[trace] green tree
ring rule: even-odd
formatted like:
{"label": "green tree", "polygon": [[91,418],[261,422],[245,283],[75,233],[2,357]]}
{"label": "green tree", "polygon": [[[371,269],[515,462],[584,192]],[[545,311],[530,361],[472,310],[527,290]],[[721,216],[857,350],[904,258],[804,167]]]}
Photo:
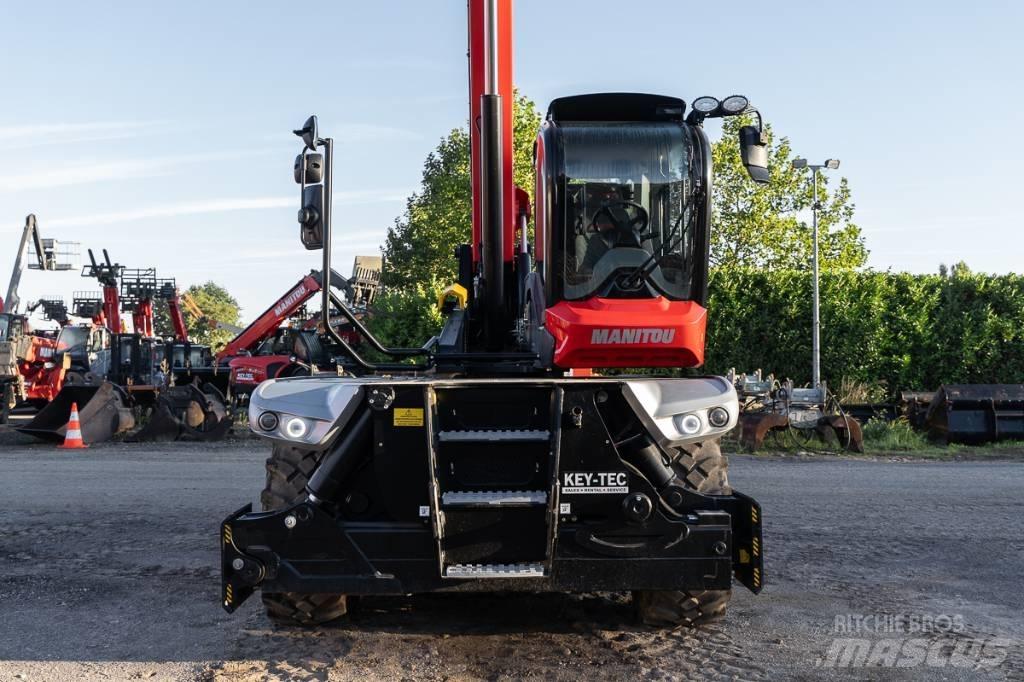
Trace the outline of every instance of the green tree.
{"label": "green tree", "polygon": [[[437,296],[443,287],[435,280],[430,280],[424,283],[417,283],[401,288],[392,288],[385,291],[376,298],[365,323],[372,333],[386,345],[392,347],[420,347],[430,338],[439,332],[443,322],[441,314],[437,306]],[[367,355],[376,360],[393,361],[392,358],[379,357],[368,348]]]}
{"label": "green tree", "polygon": [[[239,325],[240,308],[237,300],[223,287],[211,281],[202,284],[190,286],[186,292],[192,298],[203,313],[202,319],[183,311],[191,342],[209,345],[216,352],[236,335],[230,331],[216,328],[215,323],[220,322],[232,325]],[[155,330],[158,336],[172,337],[174,333],[167,305],[162,303],[155,308]]]}
{"label": "green tree", "polygon": [[[774,136],[771,126],[765,126],[769,141],[770,184],[761,185],[751,182],[742,164],[738,139],[739,128],[751,122],[742,117],[724,119],[722,138],[712,146],[714,176],[711,260],[713,266],[736,266],[802,270],[810,267],[812,247],[812,227],[802,218],[811,208],[813,187],[810,169],[793,169],[792,151],[788,138]],[[819,247],[821,268],[845,269],[862,267],[866,262],[868,253],[860,229],[853,222],[854,206],[847,180],[842,177],[833,192],[828,189],[830,179],[827,173],[819,173]]]}
{"label": "green tree", "polygon": [[[471,241],[471,205],[470,142],[467,127],[452,130],[428,156],[425,162],[420,190],[408,198],[405,212],[388,231],[384,248],[385,266],[382,279],[385,286],[403,288],[418,285],[429,287],[431,281],[452,282],[457,278],[457,265],[453,254],[456,246]],[[532,195],[534,186],[533,175],[533,144],[540,122],[540,115],[532,101],[516,92],[514,103],[514,143],[513,158],[515,183]]]}

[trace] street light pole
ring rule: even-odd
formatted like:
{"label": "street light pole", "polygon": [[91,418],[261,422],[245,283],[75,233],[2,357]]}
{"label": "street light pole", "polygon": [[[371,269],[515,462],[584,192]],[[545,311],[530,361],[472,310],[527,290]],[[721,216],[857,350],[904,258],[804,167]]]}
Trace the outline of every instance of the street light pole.
{"label": "street light pole", "polygon": [[812,386],[817,389],[821,385],[820,362],[820,303],[819,280],[819,251],[818,212],[820,208],[818,197],[818,173],[822,168],[838,169],[840,163],[838,159],[829,159],[823,164],[808,164],[805,158],[797,158],[792,161],[793,167],[798,169],[810,168],[812,172],[812,240],[813,244],[812,253],[812,269],[813,273],[812,292]]}
{"label": "street light pole", "polygon": [[812,329],[812,387],[816,388],[820,386],[820,313],[819,280],[818,206],[818,199],[817,182],[819,166],[812,166],[813,197],[812,210],[812,230],[813,252],[812,260],[813,274]]}

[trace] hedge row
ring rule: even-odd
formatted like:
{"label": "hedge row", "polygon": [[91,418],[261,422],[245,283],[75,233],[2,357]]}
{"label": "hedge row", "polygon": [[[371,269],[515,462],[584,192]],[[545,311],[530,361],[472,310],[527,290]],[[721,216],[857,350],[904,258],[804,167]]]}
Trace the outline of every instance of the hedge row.
{"label": "hedge row", "polygon": [[[950,276],[897,273],[840,271],[821,274],[822,377],[836,388],[843,378],[871,383],[883,380],[890,395],[900,390],[933,389],[944,383],[1024,383],[1024,275],[997,276],[960,273]],[[811,276],[805,272],[722,269],[713,272],[710,289],[706,371],[721,374],[733,367],[742,372],[760,368],[801,383],[810,381],[811,332]]]}

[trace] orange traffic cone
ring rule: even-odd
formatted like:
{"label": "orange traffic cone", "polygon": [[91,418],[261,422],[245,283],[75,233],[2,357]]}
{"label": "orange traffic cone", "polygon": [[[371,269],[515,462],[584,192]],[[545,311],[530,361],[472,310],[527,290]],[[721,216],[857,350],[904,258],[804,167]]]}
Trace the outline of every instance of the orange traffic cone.
{"label": "orange traffic cone", "polygon": [[79,420],[79,416],[77,403],[72,403],[70,415],[65,437],[64,443],[57,447],[67,449],[80,449],[88,447],[83,440]]}

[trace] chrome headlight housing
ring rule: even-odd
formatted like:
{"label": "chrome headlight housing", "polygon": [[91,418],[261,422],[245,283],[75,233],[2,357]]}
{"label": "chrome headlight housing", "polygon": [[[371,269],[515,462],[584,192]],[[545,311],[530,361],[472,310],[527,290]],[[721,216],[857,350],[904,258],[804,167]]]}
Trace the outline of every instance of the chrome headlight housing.
{"label": "chrome headlight housing", "polygon": [[695,378],[661,379],[629,379],[624,381],[624,395],[651,435],[665,446],[678,446],[721,437],[737,425],[739,413],[739,405],[735,388],[722,377],[701,377]]}
{"label": "chrome headlight housing", "polygon": [[261,383],[253,392],[249,402],[249,428],[257,435],[277,441],[320,448],[328,445],[346,423],[362,401],[363,384],[341,377],[312,377],[299,379],[272,380]]}

